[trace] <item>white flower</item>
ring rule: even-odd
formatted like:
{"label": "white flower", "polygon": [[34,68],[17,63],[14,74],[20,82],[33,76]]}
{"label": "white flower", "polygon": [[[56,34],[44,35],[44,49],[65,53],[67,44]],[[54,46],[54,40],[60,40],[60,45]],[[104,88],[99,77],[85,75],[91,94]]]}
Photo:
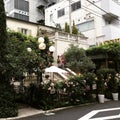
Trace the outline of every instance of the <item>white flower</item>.
{"label": "white flower", "polygon": [[48,90],[51,90],[51,87],[49,87]]}
{"label": "white flower", "polygon": [[51,83],[50,86],[53,87],[54,87],[54,83]]}
{"label": "white flower", "polygon": [[29,46],[27,49],[28,52],[31,52],[32,50]]}

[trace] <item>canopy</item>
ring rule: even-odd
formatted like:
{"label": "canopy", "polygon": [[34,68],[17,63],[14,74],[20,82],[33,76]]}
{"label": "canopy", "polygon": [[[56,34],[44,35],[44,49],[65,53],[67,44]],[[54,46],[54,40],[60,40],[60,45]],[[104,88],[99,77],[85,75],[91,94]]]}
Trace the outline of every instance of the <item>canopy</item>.
{"label": "canopy", "polygon": [[49,72],[62,73],[66,73],[68,72],[64,70],[55,66],[51,66],[51,67],[45,69],[45,72]]}

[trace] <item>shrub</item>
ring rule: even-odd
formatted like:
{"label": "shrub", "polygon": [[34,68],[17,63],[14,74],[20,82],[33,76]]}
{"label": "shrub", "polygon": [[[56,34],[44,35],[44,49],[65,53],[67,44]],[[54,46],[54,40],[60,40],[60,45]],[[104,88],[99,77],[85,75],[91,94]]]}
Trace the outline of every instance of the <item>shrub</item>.
{"label": "shrub", "polygon": [[106,88],[107,89],[110,91],[116,91],[117,87],[117,83],[115,77],[116,72],[115,71],[114,69],[104,68],[103,69],[99,69],[97,72],[97,78],[98,76],[97,85],[97,89],[99,93],[104,93]]}
{"label": "shrub", "polygon": [[17,116],[18,112],[17,106],[15,102],[15,93],[11,86],[1,85],[0,86],[0,118],[12,117]]}
{"label": "shrub", "polygon": [[79,102],[79,103],[82,102],[83,97],[85,93],[85,89],[86,90],[84,77],[80,76],[74,76],[76,77],[71,77],[69,81],[68,82],[67,89],[68,93],[69,101],[73,103],[71,104],[75,104]]}

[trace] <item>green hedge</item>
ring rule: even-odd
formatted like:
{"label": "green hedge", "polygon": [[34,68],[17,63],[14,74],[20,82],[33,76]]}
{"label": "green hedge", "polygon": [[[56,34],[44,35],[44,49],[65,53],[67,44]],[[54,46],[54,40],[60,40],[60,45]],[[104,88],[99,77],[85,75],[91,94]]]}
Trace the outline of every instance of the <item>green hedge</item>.
{"label": "green hedge", "polygon": [[0,84],[0,118],[4,118],[17,116],[18,112],[17,106],[15,102],[14,95],[15,97],[15,93],[12,87],[8,85],[6,85]]}

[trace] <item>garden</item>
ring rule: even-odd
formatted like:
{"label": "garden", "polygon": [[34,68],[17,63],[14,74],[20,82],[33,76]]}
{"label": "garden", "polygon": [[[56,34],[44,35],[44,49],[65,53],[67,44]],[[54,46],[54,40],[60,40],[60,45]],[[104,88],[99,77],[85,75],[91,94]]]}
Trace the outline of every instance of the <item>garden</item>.
{"label": "garden", "polygon": [[[26,36],[20,33],[12,31],[6,28],[6,18],[4,10],[4,4],[2,0],[0,2],[0,21],[1,19],[0,26],[0,118],[13,117],[18,115],[18,110],[20,105],[26,105],[40,109],[46,110],[61,107],[74,105],[78,105],[87,103],[96,102],[98,101],[98,94],[104,94],[105,98],[113,99],[112,93],[116,93],[120,94],[120,52],[120,43],[111,43],[103,46],[92,48],[85,50],[77,46],[71,45],[69,49],[64,53],[64,67],[68,67],[78,74],[69,78],[69,80],[61,80],[61,82],[55,82],[48,77],[50,76],[45,76],[46,82],[43,81],[42,76],[45,68],[51,66],[54,61],[53,55],[49,52],[49,47],[55,43],[51,42],[47,36],[44,36],[45,49],[41,51],[38,47],[39,44],[37,40],[39,36],[35,38],[31,36]],[[26,77],[26,73],[29,75],[33,75],[33,74],[37,76],[36,81],[38,82],[29,84],[29,86],[24,86],[24,81]],[[16,91],[14,84],[15,80],[20,82],[19,89]],[[99,52],[100,56],[102,53],[102,57],[96,57]]]}

